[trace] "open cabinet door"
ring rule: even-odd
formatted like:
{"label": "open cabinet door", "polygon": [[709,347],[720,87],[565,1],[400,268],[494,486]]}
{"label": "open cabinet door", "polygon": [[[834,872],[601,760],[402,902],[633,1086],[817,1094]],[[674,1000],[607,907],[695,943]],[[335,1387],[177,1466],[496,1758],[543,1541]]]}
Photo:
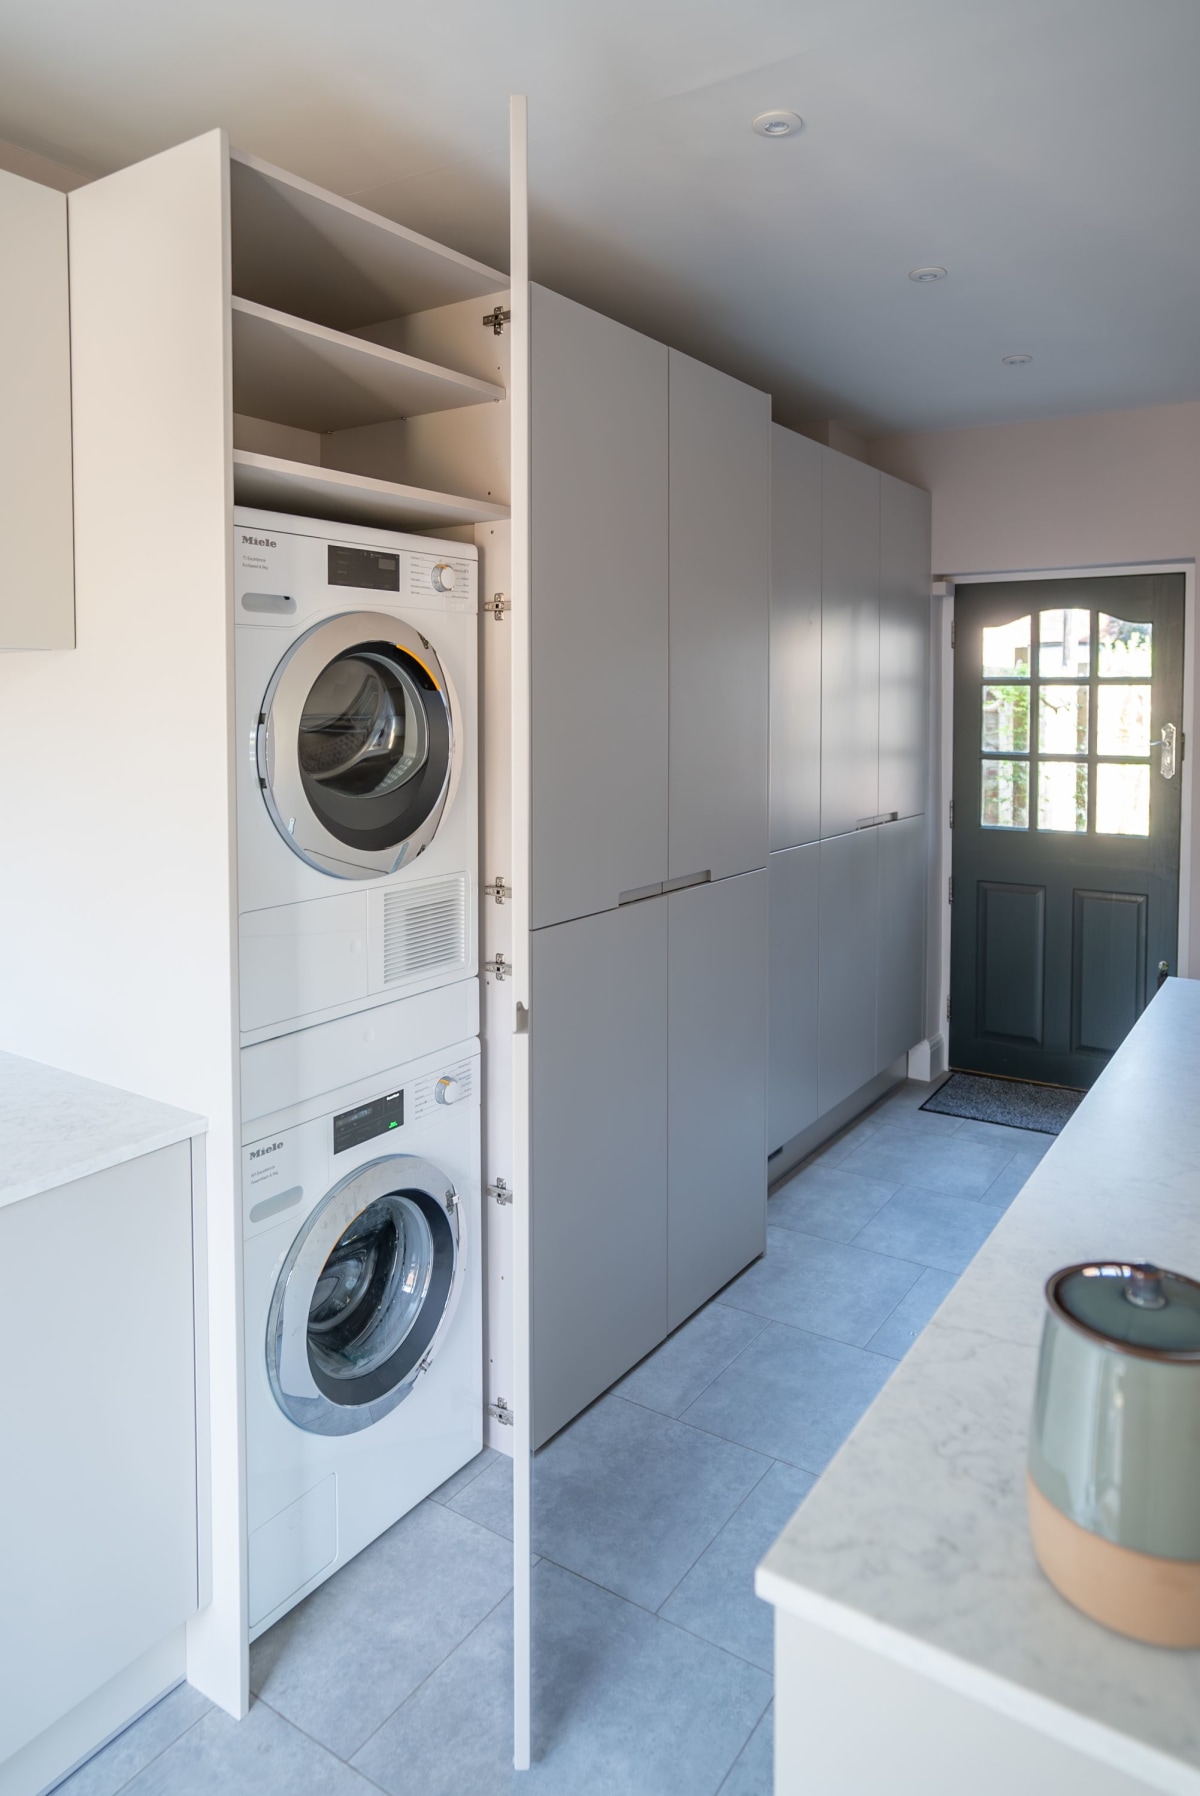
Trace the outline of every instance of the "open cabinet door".
{"label": "open cabinet door", "polygon": [[512,1132],[513,1197],[512,1201],[514,1655],[514,1767],[522,1771],[531,1763],[531,1586],[532,1444],[529,1009],[530,839],[530,299],[528,241],[527,99],[516,95],[510,100],[511,442],[511,647],[513,940],[512,953]]}

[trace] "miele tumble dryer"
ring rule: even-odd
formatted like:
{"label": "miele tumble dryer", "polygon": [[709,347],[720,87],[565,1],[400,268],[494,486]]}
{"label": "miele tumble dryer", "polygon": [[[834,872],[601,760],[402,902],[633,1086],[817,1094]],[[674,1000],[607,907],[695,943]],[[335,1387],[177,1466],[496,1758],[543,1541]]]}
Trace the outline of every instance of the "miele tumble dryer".
{"label": "miele tumble dryer", "polygon": [[234,543],[241,1031],[244,1045],[476,975],[476,914],[478,857],[477,550],[471,545],[236,508]]}

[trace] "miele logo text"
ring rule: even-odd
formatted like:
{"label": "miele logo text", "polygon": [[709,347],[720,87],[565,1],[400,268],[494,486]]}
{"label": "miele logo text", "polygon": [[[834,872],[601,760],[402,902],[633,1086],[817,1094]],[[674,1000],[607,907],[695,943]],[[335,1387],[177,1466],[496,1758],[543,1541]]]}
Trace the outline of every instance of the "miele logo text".
{"label": "miele logo text", "polygon": [[273,539],[242,534],[242,545],[271,548],[277,547],[277,542]]}
{"label": "miele logo text", "polygon": [[248,1157],[252,1160],[280,1151],[285,1144],[280,1140],[269,1144],[251,1149]]}

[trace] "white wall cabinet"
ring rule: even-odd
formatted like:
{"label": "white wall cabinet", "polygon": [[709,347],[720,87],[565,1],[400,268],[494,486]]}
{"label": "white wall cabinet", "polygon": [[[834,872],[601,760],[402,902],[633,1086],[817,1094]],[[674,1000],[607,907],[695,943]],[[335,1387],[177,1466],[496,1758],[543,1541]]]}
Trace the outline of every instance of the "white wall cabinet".
{"label": "white wall cabinet", "polygon": [[0,333],[3,403],[0,421],[0,528],[5,546],[5,565],[0,587],[0,649],[57,649],[75,646],[73,537],[70,337],[68,274],[67,199],[64,194],[0,169],[0,246],[5,274],[0,286]]}
{"label": "white wall cabinet", "polygon": [[880,474],[879,691],[879,773],[878,812],[905,818],[927,811],[929,758],[931,586],[931,502],[928,494],[886,474]]}
{"label": "white wall cabinet", "polygon": [[667,878],[668,482],[668,352],[664,346],[540,287],[532,288],[532,655],[532,920],[534,928],[613,908],[622,894]]}
{"label": "white wall cabinet", "polygon": [[770,581],[770,397],[673,350],[670,354],[670,523],[669,878],[682,878],[706,870],[714,880],[765,865],[768,848],[767,706]]}
{"label": "white wall cabinet", "polygon": [[774,852],[817,840],[821,830],[822,545],[821,519],[823,451],[814,441],[778,426],[771,426],[772,481],[770,651],[770,845]]}
{"label": "white wall cabinet", "polygon": [[825,450],[823,457],[821,524],[822,595],[821,673],[821,837],[833,837],[854,829],[879,812],[879,472],[843,455]]}
{"label": "white wall cabinet", "polygon": [[766,1247],[766,1082],[767,992],[763,945],[767,928],[767,871],[761,870],[679,891],[668,897],[668,1328],[676,1327]]}
{"label": "white wall cabinet", "polygon": [[535,1445],[544,1442],[662,1339],[667,1329],[667,904],[658,898],[535,932],[531,944],[531,1053],[533,1392]]}
{"label": "white wall cabinet", "polygon": [[769,873],[769,968],[768,1151],[772,1153],[818,1119],[818,1003],[820,844],[813,843],[771,854]]}

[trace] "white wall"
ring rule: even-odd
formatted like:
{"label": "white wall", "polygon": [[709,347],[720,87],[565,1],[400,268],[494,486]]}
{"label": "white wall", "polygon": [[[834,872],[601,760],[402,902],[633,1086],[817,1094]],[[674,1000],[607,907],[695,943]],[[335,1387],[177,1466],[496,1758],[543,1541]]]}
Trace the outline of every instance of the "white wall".
{"label": "white wall", "polygon": [[[987,572],[1018,572],[1195,560],[1200,552],[1200,402],[1073,418],[875,439],[869,447],[872,464],[931,491],[933,498],[933,563],[935,574],[958,577]],[[1190,942],[1200,945],[1200,829],[1186,830],[1184,842],[1192,841]],[[1193,639],[1187,649],[1194,668],[1198,645]]]}

